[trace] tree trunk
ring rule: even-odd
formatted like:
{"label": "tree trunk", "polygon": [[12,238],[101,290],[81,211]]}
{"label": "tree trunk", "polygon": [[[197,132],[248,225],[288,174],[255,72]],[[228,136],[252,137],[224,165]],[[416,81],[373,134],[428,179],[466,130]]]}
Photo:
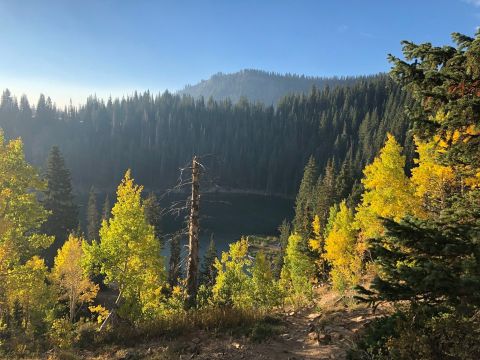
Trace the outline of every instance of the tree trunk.
{"label": "tree trunk", "polygon": [[191,208],[189,222],[189,252],[187,268],[187,284],[188,306],[194,306],[196,297],[198,285],[199,261],[199,204],[200,200],[199,187],[199,164],[197,161],[197,157],[195,156],[192,161],[192,183],[191,204]]}

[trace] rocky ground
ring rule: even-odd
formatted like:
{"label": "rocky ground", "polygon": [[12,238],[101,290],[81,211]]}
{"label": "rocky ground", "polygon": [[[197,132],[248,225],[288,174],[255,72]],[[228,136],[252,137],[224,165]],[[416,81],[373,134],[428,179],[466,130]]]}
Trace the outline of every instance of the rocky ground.
{"label": "rocky ground", "polygon": [[172,340],[159,340],[152,342],[140,344],[131,348],[108,347],[95,352],[65,353],[51,353],[49,359],[82,359],[103,360],[107,359],[124,360],[149,359],[196,359],[200,360],[215,359],[229,360],[246,359],[304,360],[313,359],[346,359],[346,349],[352,346],[355,335],[360,330],[370,321],[386,312],[386,309],[380,309],[373,313],[371,309],[361,306],[350,304],[343,298],[331,293],[325,293],[313,307],[299,311],[276,314],[280,321],[275,334],[259,342],[254,341],[247,337],[236,337],[224,334],[214,334],[203,331],[197,331],[189,336],[181,336]]}

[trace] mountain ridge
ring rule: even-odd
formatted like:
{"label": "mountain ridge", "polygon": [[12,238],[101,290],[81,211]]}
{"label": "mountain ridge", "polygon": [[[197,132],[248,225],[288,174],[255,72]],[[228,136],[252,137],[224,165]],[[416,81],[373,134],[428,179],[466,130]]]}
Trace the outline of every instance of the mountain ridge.
{"label": "mountain ridge", "polygon": [[211,98],[217,101],[221,101],[229,99],[236,104],[241,98],[245,98],[250,101],[263,103],[266,105],[276,105],[280,99],[287,95],[305,93],[311,92],[312,87],[316,87],[322,89],[326,87],[346,86],[351,85],[359,81],[375,77],[381,74],[362,75],[356,76],[337,76],[327,77],[300,75],[288,73],[284,74],[255,69],[243,69],[233,73],[226,73],[218,72],[206,80],[202,80],[196,84],[192,85],[187,85],[176,93],[181,95],[186,94],[196,98],[202,97],[206,99]]}

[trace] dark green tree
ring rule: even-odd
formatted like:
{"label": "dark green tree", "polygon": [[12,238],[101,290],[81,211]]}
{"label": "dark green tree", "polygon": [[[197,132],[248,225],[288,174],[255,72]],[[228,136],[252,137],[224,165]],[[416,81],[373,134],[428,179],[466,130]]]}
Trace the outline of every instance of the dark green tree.
{"label": "dark green tree", "polygon": [[317,178],[317,166],[314,158],[312,155],[308,161],[307,165],[305,167],[303,176],[295,202],[295,214],[293,222],[294,231],[302,237],[302,249],[307,252],[308,246],[308,239],[310,238],[312,231],[312,223],[314,215],[314,209],[315,205],[314,192],[315,185]]}
{"label": "dark green tree", "polygon": [[109,196],[110,195],[106,194],[104,204],[102,210],[102,220],[106,220],[110,219],[111,213],[111,206]]}
{"label": "dark green tree", "polygon": [[275,258],[274,263],[274,275],[277,280],[280,278],[281,271],[283,267],[286,248],[288,244],[288,239],[290,235],[291,231],[291,227],[290,223],[285,218],[278,228],[279,234],[279,250],[278,254]]}
{"label": "dark green tree", "polygon": [[175,234],[171,240],[170,247],[170,253],[168,275],[168,282],[172,287],[178,285],[180,279],[182,275],[181,264],[181,245],[180,243],[181,239],[181,235]]}
{"label": "dark green tree", "polygon": [[93,185],[90,190],[87,207],[87,238],[90,242],[94,240],[98,239],[100,226],[100,216],[98,210],[95,190]]}
{"label": "dark green tree", "polygon": [[329,211],[331,207],[337,200],[337,185],[338,187],[336,176],[334,161],[331,159],[327,162],[327,166],[325,167],[324,174],[318,179],[313,196],[315,203],[315,214],[319,216],[321,229],[325,227],[328,219]]}
{"label": "dark green tree", "polygon": [[215,260],[218,256],[213,234],[211,235],[209,246],[204,256],[200,273],[200,284],[204,284],[208,287],[212,287],[214,285],[217,274],[217,270],[214,265]]}
{"label": "dark green tree", "polygon": [[372,241],[372,253],[381,269],[370,291],[363,289],[366,299],[373,302],[384,300],[394,301],[409,300],[411,304],[429,305],[436,308],[454,307],[456,313],[480,307],[480,193],[475,175],[479,171],[480,147],[480,131],[477,127],[480,116],[480,64],[479,59],[480,31],[474,39],[458,34],[452,34],[457,46],[433,47],[430,43],[418,45],[404,41],[403,51],[407,62],[391,56],[394,66],[391,75],[411,91],[417,102],[408,115],[416,123],[415,132],[427,141],[435,140],[442,148],[442,162],[450,166],[462,182],[462,190],[448,198],[448,206],[429,220],[405,219],[398,223],[385,219],[386,236]]}
{"label": "dark green tree", "polygon": [[53,244],[47,251],[46,256],[47,263],[51,264],[56,253],[71,232],[77,229],[78,225],[78,208],[74,201],[70,173],[66,166],[63,158],[58,147],[53,145],[48,158],[46,176],[47,186],[43,197],[42,202],[46,210],[50,211],[50,214],[43,226],[43,231],[48,235],[52,235],[56,238]]}
{"label": "dark green tree", "polygon": [[[146,198],[143,203],[144,207],[145,215],[149,224],[153,226],[155,230],[155,235],[160,241],[161,237],[161,231],[162,211],[161,207],[154,192],[150,192]],[[163,249],[163,242],[161,245]]]}

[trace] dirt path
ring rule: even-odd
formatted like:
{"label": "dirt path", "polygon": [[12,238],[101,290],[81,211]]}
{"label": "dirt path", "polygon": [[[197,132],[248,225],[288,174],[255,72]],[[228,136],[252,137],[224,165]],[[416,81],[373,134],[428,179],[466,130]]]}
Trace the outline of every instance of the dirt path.
{"label": "dirt path", "polygon": [[172,341],[154,342],[129,349],[113,350],[104,349],[108,354],[102,351],[102,355],[93,356],[85,354],[84,358],[100,360],[107,359],[125,360],[148,359],[177,359],[182,360],[191,359],[206,360],[215,359],[229,360],[246,359],[299,360],[322,359],[346,359],[346,351],[350,346],[356,333],[374,318],[380,316],[382,311],[373,314],[371,309],[363,308],[350,309],[342,306],[335,309],[330,309],[328,313],[322,313],[313,309],[287,313],[282,315],[283,321],[282,332],[260,343],[256,343],[245,337],[237,338],[220,334],[213,335],[207,332],[200,331],[189,337],[185,336]]}
{"label": "dirt path", "polygon": [[330,359],[345,359],[347,350],[351,344],[355,333],[379,314],[372,314],[371,309],[356,309],[337,312],[327,315],[309,311],[285,314],[285,332],[259,344],[253,343],[247,339],[238,340],[232,339],[225,339],[212,343],[205,341],[203,349],[200,341],[199,353],[194,355],[192,359],[268,359],[289,360]]}

